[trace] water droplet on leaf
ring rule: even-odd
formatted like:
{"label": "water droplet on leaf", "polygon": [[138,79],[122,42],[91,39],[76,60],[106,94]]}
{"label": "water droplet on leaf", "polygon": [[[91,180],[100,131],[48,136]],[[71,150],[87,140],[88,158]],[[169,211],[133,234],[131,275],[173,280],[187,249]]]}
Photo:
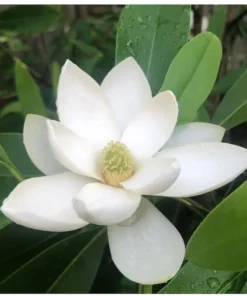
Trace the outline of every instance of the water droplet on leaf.
{"label": "water droplet on leaf", "polygon": [[142,23],[141,26],[143,29],[147,29],[147,25],[144,23]]}
{"label": "water droplet on leaf", "polygon": [[137,37],[136,36],[135,41],[137,44],[141,41],[141,37]]}
{"label": "water droplet on leaf", "polygon": [[132,47],[133,42],[130,40],[126,43],[127,52],[128,51],[131,56],[135,57],[136,56],[134,51]]}
{"label": "water droplet on leaf", "polygon": [[218,278],[215,278],[211,277],[206,280],[206,281],[209,287],[212,289],[219,287],[221,283],[220,282]]}
{"label": "water droplet on leaf", "polygon": [[188,6],[185,6],[184,8],[184,12],[188,13],[189,11],[190,10]]}
{"label": "water droplet on leaf", "polygon": [[179,29],[180,27],[180,23],[175,23],[175,29]]}
{"label": "water droplet on leaf", "polygon": [[186,34],[185,33],[181,33],[180,38],[184,39],[185,37],[186,39]]}
{"label": "water droplet on leaf", "polygon": [[192,281],[190,284],[190,287],[193,292],[195,289],[195,285]]}
{"label": "water droplet on leaf", "polygon": [[166,34],[163,34],[162,37],[162,39],[166,40],[167,38]]}

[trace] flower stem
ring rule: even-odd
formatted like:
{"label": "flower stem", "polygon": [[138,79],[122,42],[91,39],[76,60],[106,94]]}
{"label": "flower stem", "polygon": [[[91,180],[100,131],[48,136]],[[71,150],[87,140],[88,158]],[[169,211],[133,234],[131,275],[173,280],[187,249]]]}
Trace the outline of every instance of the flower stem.
{"label": "flower stem", "polygon": [[138,292],[140,294],[152,294],[152,285],[142,285],[140,283],[139,287]]}

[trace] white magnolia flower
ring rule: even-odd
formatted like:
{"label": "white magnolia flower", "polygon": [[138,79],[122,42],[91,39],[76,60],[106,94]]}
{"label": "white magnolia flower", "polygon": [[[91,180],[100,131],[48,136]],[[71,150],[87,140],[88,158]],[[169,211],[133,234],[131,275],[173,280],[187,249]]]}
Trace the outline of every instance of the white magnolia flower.
{"label": "white magnolia flower", "polygon": [[168,281],[179,269],[184,258],[185,248],[182,237],[173,225],[146,199],[141,195],[155,195],[173,197],[183,197],[199,195],[220,187],[234,179],[247,168],[247,149],[221,142],[224,132],[223,128],[212,124],[202,123],[190,123],[175,128],[178,114],[177,102],[172,92],[168,91],[162,92],[153,98],[148,82],[138,64],[132,58],[128,58],[112,69],[100,86],[88,75],[68,60],[62,70],[59,83],[57,105],[60,122],[54,121],[35,115],[28,115],[24,128],[24,143],[31,160],[46,176],[28,179],[19,184],[5,200],[1,209],[6,216],[17,223],[34,229],[50,231],[68,231],[80,228],[90,223],[107,225],[109,244],[113,260],[118,268],[125,276],[133,281],[144,284],[154,284]]}

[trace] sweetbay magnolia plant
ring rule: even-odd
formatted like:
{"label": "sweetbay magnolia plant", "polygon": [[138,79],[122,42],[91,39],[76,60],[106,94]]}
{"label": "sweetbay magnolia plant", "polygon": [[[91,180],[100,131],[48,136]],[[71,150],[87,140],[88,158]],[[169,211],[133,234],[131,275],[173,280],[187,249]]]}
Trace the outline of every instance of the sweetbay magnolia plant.
{"label": "sweetbay magnolia plant", "polygon": [[[191,237],[185,254],[185,243],[178,230],[154,205],[150,196],[155,196],[161,201],[167,197],[189,202],[186,198],[201,195],[219,188],[235,179],[247,168],[247,149],[238,146],[221,142],[226,129],[245,121],[246,117],[239,113],[244,105],[241,100],[241,92],[236,91],[247,84],[247,72],[239,79],[220,104],[212,120],[215,124],[200,121],[200,109],[210,93],[217,77],[222,52],[220,40],[210,32],[201,33],[187,43],[190,6],[127,6],[122,13],[118,27],[116,55],[116,65],[106,76],[101,85],[68,59],[61,70],[57,93],[57,109],[59,121],[49,119],[36,114],[29,114],[25,119],[23,139],[26,150],[34,165],[45,175],[21,181],[1,204],[1,212],[13,222],[32,229],[55,232],[73,231],[91,224],[106,226],[110,251],[114,264],[124,276],[134,282],[147,286],[139,291],[151,292],[150,285],[169,282],[165,289],[184,272],[186,281],[194,279],[192,273],[186,274],[192,262],[204,268],[231,271],[247,270],[245,223],[247,216],[243,210],[245,206],[246,183],[216,207],[203,221]],[[75,263],[80,254],[65,268],[48,290],[57,292],[54,288],[64,281],[59,288],[59,292],[75,292],[71,287],[76,285],[76,292],[88,292],[91,288],[81,289],[81,277],[90,274],[90,287],[97,272],[101,256],[93,267],[93,272],[86,272],[85,261],[79,269]],[[21,272],[20,268],[0,283],[0,288],[13,277]],[[5,156],[11,172],[15,173],[14,168]],[[186,255],[190,262],[181,268]],[[0,145],[0,157],[5,155]],[[21,287],[25,277],[20,276]],[[240,243],[236,241],[236,230]],[[230,99],[236,99],[232,105]],[[89,242],[84,249],[89,249]]]}
{"label": "sweetbay magnolia plant", "polygon": [[100,86],[87,74],[69,60],[63,67],[59,82],[57,104],[59,122],[36,115],[27,116],[24,128],[24,143],[28,154],[33,162],[46,176],[28,179],[19,184],[4,201],[1,210],[8,218],[17,223],[33,229],[59,232],[74,230],[85,226],[89,223],[107,226],[108,240],[113,261],[124,276],[135,282],[147,285],[166,282],[174,276],[181,266],[184,259],[185,247],[182,237],[177,230],[162,213],[158,211],[152,203],[141,195],[155,195],[162,197],[181,198],[205,193],[220,187],[233,180],[247,168],[247,150],[241,147],[221,142],[224,132],[223,128],[214,124],[193,122],[176,127],[179,110],[175,95],[170,91],[161,92],[153,98],[148,81],[136,61],[130,57],[115,66],[105,78]]}

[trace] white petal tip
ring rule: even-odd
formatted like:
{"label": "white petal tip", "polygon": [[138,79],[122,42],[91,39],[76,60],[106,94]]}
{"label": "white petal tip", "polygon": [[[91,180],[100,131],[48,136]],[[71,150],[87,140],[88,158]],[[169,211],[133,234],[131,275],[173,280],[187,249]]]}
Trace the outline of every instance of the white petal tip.
{"label": "white petal tip", "polygon": [[62,75],[65,71],[66,69],[67,71],[69,67],[77,67],[71,60],[67,59],[62,67],[61,72]]}
{"label": "white petal tip", "polygon": [[[125,67],[127,63],[128,67],[137,67],[141,69],[141,68],[137,61],[131,56],[128,57],[121,61],[118,65],[122,64],[121,65],[125,64]],[[141,71],[143,72],[142,69]]]}

